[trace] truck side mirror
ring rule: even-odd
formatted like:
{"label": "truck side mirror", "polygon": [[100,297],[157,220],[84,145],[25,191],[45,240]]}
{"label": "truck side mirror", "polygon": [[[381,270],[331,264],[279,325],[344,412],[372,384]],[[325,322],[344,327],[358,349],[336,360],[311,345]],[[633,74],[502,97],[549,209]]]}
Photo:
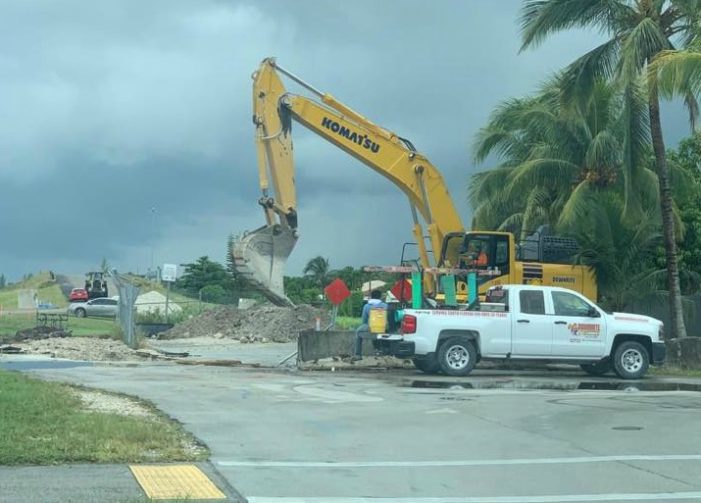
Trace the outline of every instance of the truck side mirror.
{"label": "truck side mirror", "polygon": [[600,314],[598,310],[593,307],[590,307],[587,314],[589,318],[590,317],[596,318],[600,317]]}

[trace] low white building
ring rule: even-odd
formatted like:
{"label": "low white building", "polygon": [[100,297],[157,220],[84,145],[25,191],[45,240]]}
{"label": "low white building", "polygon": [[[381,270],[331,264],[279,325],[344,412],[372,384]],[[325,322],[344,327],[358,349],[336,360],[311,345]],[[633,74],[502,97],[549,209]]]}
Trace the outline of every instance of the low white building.
{"label": "low white building", "polygon": [[[155,290],[139,295],[137,298],[135,304],[135,308],[138,314],[153,313],[159,312],[165,315],[166,303],[166,296]],[[182,311],[182,307],[171,300],[168,301],[168,314],[178,313]]]}

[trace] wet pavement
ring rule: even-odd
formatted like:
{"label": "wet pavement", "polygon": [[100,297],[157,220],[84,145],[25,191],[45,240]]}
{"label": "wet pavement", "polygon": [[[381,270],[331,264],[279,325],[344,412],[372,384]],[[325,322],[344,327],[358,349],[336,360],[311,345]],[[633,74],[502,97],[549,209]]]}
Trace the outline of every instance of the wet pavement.
{"label": "wet pavement", "polygon": [[64,369],[89,366],[93,366],[94,362],[42,358],[40,359],[30,357],[26,358],[15,356],[10,360],[6,355],[5,359],[0,359],[0,369],[20,371],[41,370]]}
{"label": "wet pavement", "polygon": [[166,364],[144,364],[129,367],[115,365],[34,370],[30,373],[52,380],[66,381],[142,396],[179,421],[212,449],[212,466],[251,503],[329,502],[344,503],[382,497],[386,503],[507,501],[515,502],[592,501],[701,501],[701,451],[700,380],[650,377],[639,381],[593,378],[575,370],[518,372],[482,370],[462,379],[427,375],[411,370],[383,372],[299,372]]}
{"label": "wet pavement", "polygon": [[593,391],[599,390],[604,391],[624,391],[629,392],[642,391],[661,392],[680,391],[701,392],[701,384],[697,383],[649,380],[627,381],[620,380],[614,381],[584,381],[550,380],[536,381],[532,379],[466,380],[459,381],[443,380],[422,380],[418,379],[406,382],[406,386],[413,388],[426,389],[484,389],[533,390],[544,391],[548,390],[565,391],[586,390]]}

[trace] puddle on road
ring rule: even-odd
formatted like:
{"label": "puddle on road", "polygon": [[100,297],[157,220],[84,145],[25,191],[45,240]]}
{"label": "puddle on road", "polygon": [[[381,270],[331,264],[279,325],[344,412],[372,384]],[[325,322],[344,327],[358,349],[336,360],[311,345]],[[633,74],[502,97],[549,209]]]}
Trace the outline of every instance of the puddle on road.
{"label": "puddle on road", "polygon": [[506,380],[477,380],[470,382],[460,382],[421,380],[410,381],[409,388],[458,390],[463,389],[501,389],[524,390],[556,390],[560,391],[583,390],[626,391],[630,392],[641,391],[690,391],[701,392],[701,384],[666,382],[634,382],[591,381],[569,382],[517,380],[510,379]]}
{"label": "puddle on road", "polygon": [[28,360],[26,361],[20,361],[0,362],[0,369],[9,370],[25,371],[30,370],[43,370],[64,369],[87,366],[92,366],[93,362],[58,360]]}

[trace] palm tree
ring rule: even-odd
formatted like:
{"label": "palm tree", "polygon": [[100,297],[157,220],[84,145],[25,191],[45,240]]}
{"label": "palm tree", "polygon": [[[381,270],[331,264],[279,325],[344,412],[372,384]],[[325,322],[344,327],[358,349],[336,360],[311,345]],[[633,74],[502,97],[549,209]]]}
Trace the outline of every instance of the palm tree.
{"label": "palm tree", "polygon": [[[661,93],[668,98],[679,95],[686,99],[688,105],[694,106],[695,102],[687,98],[701,94],[701,33],[699,33],[686,50],[662,51],[655,59],[651,66],[651,78],[656,79]],[[694,120],[697,114],[692,114],[692,130],[696,125]]]}
{"label": "palm tree", "polygon": [[525,234],[542,224],[560,227],[580,217],[594,196],[599,192],[613,190],[624,195],[626,216],[639,217],[639,204],[641,193],[648,197],[657,192],[657,180],[653,172],[642,165],[649,151],[649,135],[646,128],[647,116],[640,93],[619,93],[604,81],[597,81],[585,106],[575,107],[563,98],[561,75],[547,84],[536,97],[508,101],[497,107],[486,127],[480,130],[475,143],[476,161],[481,161],[490,155],[496,155],[500,162],[498,168],[475,175],[470,182],[470,198],[475,210],[473,225],[477,228],[495,228]]}
{"label": "palm tree", "polygon": [[[647,66],[660,52],[676,49],[673,40],[678,40],[682,47],[689,43],[693,37],[701,19],[701,0],[527,0],[523,9],[521,21],[523,41],[522,50],[538,44],[551,34],[572,28],[595,28],[610,36],[609,40],[574,61],[565,71],[566,94],[575,100],[588,96],[582,92],[602,78],[612,78],[624,88],[637,85],[646,72]],[[662,226],[666,256],[668,288],[670,293],[671,332],[673,337],[686,337],[686,330],[683,316],[675,233],[675,226],[671,188],[661,124],[658,87],[656,79],[647,79],[647,98],[650,131],[659,185]],[[693,97],[689,96],[687,100],[693,115],[695,110]]]}
{"label": "palm tree", "polygon": [[609,309],[619,312],[630,306],[633,302],[641,300],[653,293],[659,293],[659,283],[660,271],[654,267],[654,256],[661,239],[658,222],[656,215],[644,213],[643,217],[632,223],[623,216],[624,203],[620,195],[614,192],[603,192],[596,195],[593,202],[587,209],[583,219],[564,230],[576,238],[580,246],[580,250],[575,259],[577,263],[588,265],[594,270],[601,293],[600,302]]}
{"label": "palm tree", "polygon": [[326,286],[330,272],[330,264],[329,259],[319,256],[318,256],[308,261],[303,271],[304,275],[311,277],[315,284],[321,288]]}

